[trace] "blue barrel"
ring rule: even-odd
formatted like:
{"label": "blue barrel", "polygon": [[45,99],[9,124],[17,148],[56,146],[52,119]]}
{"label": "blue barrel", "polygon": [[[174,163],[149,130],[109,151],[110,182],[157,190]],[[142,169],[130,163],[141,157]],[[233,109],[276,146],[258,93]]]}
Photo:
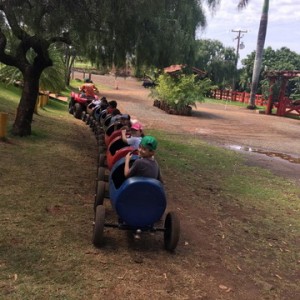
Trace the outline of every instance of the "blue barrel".
{"label": "blue barrel", "polygon": [[[148,227],[152,227],[154,223],[160,220],[166,208],[166,197],[164,188],[161,182],[155,179],[143,177],[133,177],[126,179],[124,175],[124,163],[126,159],[122,158],[115,164],[110,173],[109,186],[110,199],[113,207],[121,220],[131,227],[142,229]],[[137,159],[137,156],[133,156],[132,160]]]}

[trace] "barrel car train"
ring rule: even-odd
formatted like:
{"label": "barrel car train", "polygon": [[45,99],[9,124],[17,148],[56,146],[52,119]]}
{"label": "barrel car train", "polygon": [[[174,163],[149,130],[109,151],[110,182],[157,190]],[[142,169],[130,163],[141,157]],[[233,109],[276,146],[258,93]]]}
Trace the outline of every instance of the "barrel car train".
{"label": "barrel car train", "polygon": [[[142,177],[132,177],[126,178],[124,174],[125,157],[128,152],[133,153],[130,161],[130,165],[139,158],[137,150],[125,143],[122,139],[121,133],[123,125],[118,118],[112,123],[113,114],[110,113],[108,109],[99,105],[90,109],[87,103],[83,109],[78,109],[79,105],[75,108],[74,100],[75,95],[73,93],[69,105],[75,109],[70,111],[77,118],[81,118],[94,132],[98,143],[97,176],[95,187],[94,210],[94,226],[92,236],[92,242],[97,247],[103,246],[105,239],[105,227],[115,228],[121,230],[131,230],[136,238],[140,238],[148,232],[163,232],[164,248],[169,251],[174,251],[178,244],[180,233],[180,222],[177,214],[173,211],[166,212],[167,204],[167,200],[165,190],[163,184],[157,179]],[[116,216],[114,222],[107,222],[105,201],[110,201],[113,210]]]}

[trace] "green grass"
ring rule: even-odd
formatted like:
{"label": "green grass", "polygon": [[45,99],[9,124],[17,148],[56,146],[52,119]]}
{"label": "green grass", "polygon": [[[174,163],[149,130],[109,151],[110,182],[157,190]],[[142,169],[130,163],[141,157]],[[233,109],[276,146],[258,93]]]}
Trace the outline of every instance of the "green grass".
{"label": "green grass", "polygon": [[92,64],[90,62],[84,61],[75,61],[74,67],[76,68],[80,68],[87,69],[87,70],[92,69],[94,68]]}
{"label": "green grass", "polygon": [[[217,104],[219,105],[220,103],[226,105],[230,105],[242,107],[247,107],[248,104],[246,103],[241,102],[237,101],[225,100],[221,100],[210,98],[205,98],[205,103]],[[264,106],[257,106],[257,109],[261,110],[265,110],[267,108]]]}
{"label": "green grass", "polygon": [[[275,274],[296,274],[300,256],[298,243],[300,236],[300,188],[290,181],[274,175],[270,171],[255,167],[246,166],[239,154],[228,150],[214,147],[192,137],[166,133],[159,131],[150,132],[159,138],[159,150],[157,156],[162,167],[168,175],[180,178],[180,190],[185,188],[190,192],[184,201],[191,201],[196,208],[199,203],[205,203],[211,207],[223,224],[222,234],[226,235],[228,249],[242,249],[235,255],[244,257],[244,262],[248,272],[252,272],[253,280],[260,276],[266,278],[271,271]],[[236,269],[236,259],[231,250],[225,256],[229,268]],[[295,282],[283,282],[283,289],[297,289]],[[275,267],[265,267],[270,264],[277,266]],[[261,259],[257,260],[258,253]]]}
{"label": "green grass", "polygon": [[[129,260],[127,252],[114,247],[101,251],[95,250],[91,243],[93,212],[92,214],[97,149],[94,137],[84,124],[67,113],[67,104],[52,100],[35,116],[32,124],[33,134],[25,139],[8,135],[8,142],[0,142],[0,203],[1,217],[0,236],[0,299],[40,299],[50,294],[49,299],[92,299],[99,296],[103,290],[111,290],[121,282],[118,277],[125,270],[135,270],[137,275],[146,264],[137,266]],[[161,131],[148,130],[147,133],[155,135],[160,143],[156,155],[165,178],[169,196],[176,196],[180,199],[176,204],[188,220],[191,207],[204,219],[203,211],[211,211],[211,219],[205,220],[215,234],[210,242],[222,252],[222,264],[238,276],[237,264],[242,267],[244,276],[258,283],[268,280],[275,285],[270,279],[279,274],[283,279],[275,283],[280,295],[288,291],[300,292],[297,282],[297,267],[299,263],[300,203],[300,189],[290,181],[280,178],[261,168],[246,166],[238,153],[214,147],[192,136],[173,134]],[[1,86],[0,111],[10,112],[9,121],[11,126],[20,95],[19,88]],[[223,225],[214,230],[216,221]],[[175,264],[176,257],[171,257]],[[224,235],[224,239],[216,238]]]}

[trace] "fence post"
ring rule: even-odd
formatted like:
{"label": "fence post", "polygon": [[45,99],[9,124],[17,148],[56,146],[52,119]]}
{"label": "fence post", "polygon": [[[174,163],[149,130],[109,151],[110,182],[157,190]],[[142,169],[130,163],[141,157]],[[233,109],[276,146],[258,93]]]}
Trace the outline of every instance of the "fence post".
{"label": "fence post", "polygon": [[0,138],[2,139],[6,138],[7,125],[8,117],[8,113],[0,112]]}

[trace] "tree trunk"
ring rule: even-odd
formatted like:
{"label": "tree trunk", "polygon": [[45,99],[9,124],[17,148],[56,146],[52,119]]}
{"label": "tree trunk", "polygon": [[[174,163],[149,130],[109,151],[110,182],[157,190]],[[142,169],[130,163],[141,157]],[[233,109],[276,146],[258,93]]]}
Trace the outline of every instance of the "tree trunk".
{"label": "tree trunk", "polygon": [[264,0],[263,10],[262,13],[261,17],[260,24],[257,41],[257,45],[254,64],[252,79],[251,88],[251,92],[250,97],[249,104],[247,108],[251,109],[255,109],[256,105],[255,104],[255,96],[256,96],[259,79],[260,71],[261,71],[263,54],[265,40],[267,29],[268,20],[269,0]]}
{"label": "tree trunk", "polygon": [[31,135],[31,125],[36,101],[37,101],[39,89],[39,80],[40,76],[36,73],[32,72],[24,73],[24,86],[21,97],[20,102],[17,109],[16,118],[13,127],[12,131],[13,135],[22,136],[26,136]]}

